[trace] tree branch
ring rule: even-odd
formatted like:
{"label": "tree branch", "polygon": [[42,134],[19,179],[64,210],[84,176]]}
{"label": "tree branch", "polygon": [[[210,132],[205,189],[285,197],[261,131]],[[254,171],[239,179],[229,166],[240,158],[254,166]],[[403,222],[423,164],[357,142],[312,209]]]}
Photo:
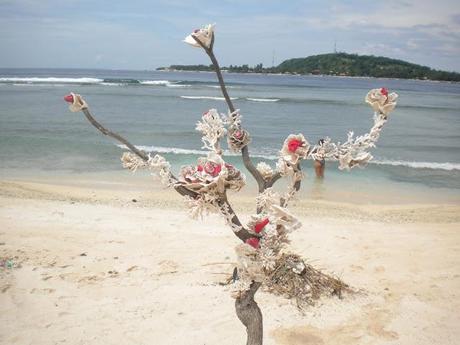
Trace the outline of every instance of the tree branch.
{"label": "tree branch", "polygon": [[[213,50],[214,38],[214,33],[209,48],[200,41],[199,39],[192,35],[196,42],[204,49],[206,53],[210,58],[215,70],[219,83],[221,90],[230,111],[232,114],[235,110],[235,108],[228,93],[221,71],[219,64],[214,54]],[[254,178],[257,183],[259,188],[259,192],[263,192],[264,188],[264,180],[262,176],[252,162],[249,154],[248,145],[245,145],[241,150],[244,165]]]}
{"label": "tree branch", "polygon": [[107,129],[103,126],[93,117],[88,108],[81,109],[82,110],[89,122],[103,134],[111,137],[115,139],[123,144],[128,147],[128,149],[137,155],[145,161],[148,161],[149,159],[148,155],[145,152],[138,149],[127,140],[120,135],[111,131],[111,130]]}
{"label": "tree branch", "polygon": [[[115,139],[125,145],[128,149],[139,157],[146,162],[149,160],[149,156],[145,152],[138,149],[126,139],[120,135],[106,128],[95,119],[90,112],[88,108],[83,108],[82,110],[89,122],[104,135],[111,137]],[[188,189],[183,186],[176,185],[174,188],[177,192],[183,196],[189,196],[193,198],[196,198],[198,194],[195,192]],[[172,178],[177,181],[177,178],[171,174]]]}
{"label": "tree branch", "polygon": [[249,290],[245,292],[235,300],[235,308],[237,316],[246,328],[247,334],[247,341],[246,345],[262,345],[263,341],[263,320],[261,311],[254,299],[255,294],[262,284],[258,282],[252,282]]}
{"label": "tree branch", "polygon": [[221,212],[226,219],[230,224],[235,234],[240,240],[244,242],[248,239],[254,237],[261,237],[257,234],[251,233],[244,227],[228,201],[226,192],[222,197],[218,199],[218,205]]}

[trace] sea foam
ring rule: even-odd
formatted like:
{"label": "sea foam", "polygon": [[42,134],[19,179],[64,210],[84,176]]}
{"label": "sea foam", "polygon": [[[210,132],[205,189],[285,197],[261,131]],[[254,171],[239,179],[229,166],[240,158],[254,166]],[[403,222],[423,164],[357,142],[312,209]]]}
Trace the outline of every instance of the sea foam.
{"label": "sea foam", "polygon": [[281,99],[275,98],[247,98],[245,99],[249,101],[260,102],[276,102],[280,100]]}
{"label": "sea foam", "polygon": [[24,78],[18,77],[4,77],[0,79],[0,83],[65,83],[92,84],[99,83],[103,82],[103,79],[95,78],[84,77],[76,78],[71,78],[49,77],[28,77]]}
{"label": "sea foam", "polygon": [[[422,169],[445,170],[447,171],[460,170],[460,163],[456,163],[446,162],[442,163],[432,162],[401,161],[381,160],[373,160],[369,162],[376,165],[399,166],[407,167],[415,169]],[[192,149],[188,149],[173,147],[152,146],[142,145],[136,145],[137,148],[146,152],[171,154],[194,155],[207,155],[209,151]],[[265,159],[273,161],[278,159],[278,155],[263,154],[255,152],[252,155],[252,157]],[[224,156],[238,156],[241,154],[225,150],[224,152]],[[116,145],[123,149],[127,149],[127,147],[123,145]]]}
{"label": "sea foam", "polygon": [[[178,154],[187,155],[196,155],[205,156],[210,152],[204,150],[186,149],[174,147],[149,146],[143,145],[135,145],[136,148],[143,151],[150,153],[150,152],[155,153]],[[254,153],[256,154],[252,154],[252,157],[261,158],[269,160],[275,160],[279,158],[274,155],[266,155],[260,154]],[[226,156],[240,156],[240,154],[228,150],[224,150],[223,155]],[[126,145],[117,144],[116,146],[123,149],[127,149]]]}
{"label": "sea foam", "polygon": [[389,160],[376,160],[369,162],[371,163],[379,165],[402,166],[417,169],[425,169],[444,170],[451,171],[456,170],[460,170],[460,163],[442,162],[427,162],[407,161],[403,161],[399,160],[395,161]]}

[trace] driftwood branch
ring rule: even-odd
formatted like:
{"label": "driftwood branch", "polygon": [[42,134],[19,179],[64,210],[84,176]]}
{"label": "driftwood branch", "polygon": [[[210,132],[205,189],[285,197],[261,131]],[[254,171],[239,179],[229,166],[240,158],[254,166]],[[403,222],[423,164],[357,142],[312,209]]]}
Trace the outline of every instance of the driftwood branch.
{"label": "driftwood branch", "polygon": [[145,161],[148,161],[149,157],[145,152],[138,149],[126,139],[120,135],[108,129],[103,126],[93,117],[88,108],[83,108],[82,110],[89,122],[103,134],[113,138],[125,145],[128,149]]}
{"label": "driftwood branch", "polygon": [[[138,156],[146,162],[149,160],[149,156],[145,152],[138,149],[126,139],[120,135],[106,128],[96,120],[89,110],[88,108],[83,108],[82,111],[89,122],[104,135],[111,137],[123,144],[132,152]],[[179,185],[174,187],[177,192],[183,196],[188,196],[193,198],[197,197],[197,193]],[[178,180],[173,174],[172,177],[174,180]]]}

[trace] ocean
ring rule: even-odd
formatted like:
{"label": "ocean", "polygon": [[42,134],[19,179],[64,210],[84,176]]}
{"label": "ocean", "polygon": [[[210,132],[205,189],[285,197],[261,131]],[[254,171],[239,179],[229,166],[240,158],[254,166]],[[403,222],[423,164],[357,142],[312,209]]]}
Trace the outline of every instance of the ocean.
{"label": "ocean", "polygon": [[[85,99],[96,118],[107,127],[123,135],[134,144],[146,150],[162,153],[177,169],[182,165],[194,163],[204,153],[199,133],[195,131],[195,125],[205,111],[213,107],[225,114],[227,110],[214,73],[199,72],[132,71],[67,69],[0,69],[0,141],[1,177],[6,178],[31,175],[49,176],[114,173],[122,170],[119,158],[123,150],[114,141],[101,135],[89,124],[81,113],[71,113],[62,97],[70,92],[80,93]],[[338,171],[336,163],[327,163],[326,176],[321,188],[332,190],[347,190],[342,199],[352,198],[366,190],[373,195],[390,191],[393,198],[414,195],[429,199],[435,196],[446,201],[459,201],[460,180],[460,83],[406,80],[317,76],[266,75],[224,73],[230,95],[243,116],[244,126],[252,135],[250,150],[256,161],[265,160],[273,166],[283,141],[291,133],[302,133],[311,144],[328,135],[335,141],[345,141],[350,129],[357,135],[366,133],[372,125],[372,110],[363,100],[369,89],[385,87],[399,94],[398,105],[383,131],[376,148],[371,151],[375,159],[364,169],[354,169],[350,172]],[[303,163],[303,169],[308,176],[305,186],[308,194],[318,190],[310,160]],[[245,170],[238,155],[229,155],[227,160]]]}

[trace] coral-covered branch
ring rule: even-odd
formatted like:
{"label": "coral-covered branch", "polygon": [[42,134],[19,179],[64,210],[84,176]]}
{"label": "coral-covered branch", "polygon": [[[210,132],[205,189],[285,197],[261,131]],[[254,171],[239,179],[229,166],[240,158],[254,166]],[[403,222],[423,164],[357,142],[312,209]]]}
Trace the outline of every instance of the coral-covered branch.
{"label": "coral-covered branch", "polygon": [[394,93],[389,94],[386,88],[370,90],[365,99],[367,103],[371,105],[374,111],[374,124],[368,133],[354,138],[354,132],[348,132],[347,142],[334,144],[330,138],[325,138],[322,142],[311,149],[308,157],[317,160],[326,160],[339,161],[339,170],[349,170],[357,166],[364,167],[373,157],[368,150],[374,147],[386,122],[391,111],[395,108],[398,95]]}
{"label": "coral-covered branch", "polygon": [[[213,25],[209,25],[204,28],[196,30],[185,39],[185,42],[197,47],[197,46],[203,48],[206,53],[209,57],[212,63],[220,85],[221,91],[225,99],[231,114],[235,113],[235,108],[229,95],[224,81],[218,61],[213,51],[214,39],[215,37]],[[244,164],[247,169],[255,179],[259,187],[259,191],[263,191],[264,187],[264,181],[252,161],[249,153],[248,142],[247,142],[242,146],[240,148]],[[237,126],[234,126],[229,129],[230,131],[229,136],[233,136],[236,131],[237,134],[243,132],[241,125]],[[247,136],[249,136],[246,131]]]}
{"label": "coral-covered branch", "polygon": [[[135,160],[133,156],[123,156],[127,162],[123,161],[125,167],[135,170],[142,166],[148,166],[156,170],[155,167],[158,167],[158,163],[162,160],[159,169],[163,181],[170,181],[169,186],[170,185],[177,180],[172,174],[169,169],[169,163],[165,162],[164,158],[158,155],[152,158],[151,155],[146,154],[145,152],[138,149],[122,136],[108,129],[98,122],[90,112],[87,104],[80,95],[72,93],[64,97],[65,100],[70,103],[69,109],[73,112],[82,111],[89,122],[103,134],[113,138],[123,144],[134,154],[142,160]],[[187,196],[193,198],[197,197],[197,193],[182,186],[178,185],[173,185],[176,191],[183,196]]]}

